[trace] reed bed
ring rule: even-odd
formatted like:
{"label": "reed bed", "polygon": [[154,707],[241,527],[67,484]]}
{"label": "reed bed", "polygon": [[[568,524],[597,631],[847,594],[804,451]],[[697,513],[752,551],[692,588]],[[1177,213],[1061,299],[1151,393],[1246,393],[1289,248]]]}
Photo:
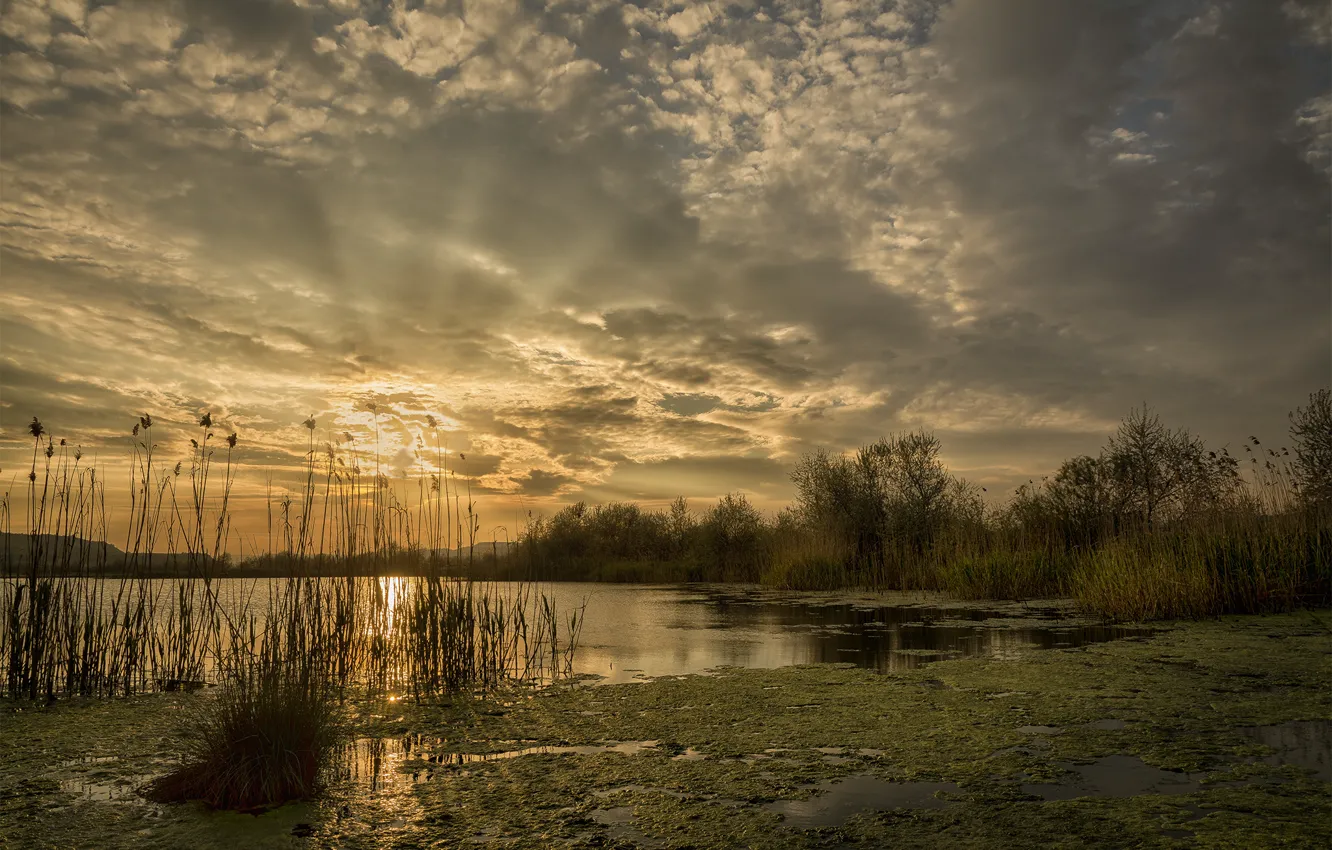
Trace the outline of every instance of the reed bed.
{"label": "reed bed", "polygon": [[[310,433],[301,490],[269,498],[268,548],[256,561],[279,577],[226,580],[237,435],[216,439],[210,414],[202,415],[187,458],[168,465],[159,458],[152,417],[144,414],[131,430],[129,515],[122,549],[107,542],[106,483],[96,468],[83,464],[83,452],[51,437],[35,417],[28,431],[34,440],[20,535],[13,534],[10,493],[0,498],[4,542],[0,597],[0,674],[8,698],[117,697],[148,691],[222,686],[201,701],[180,738],[180,767],[151,784],[148,796],[161,801],[197,799],[215,807],[251,810],[314,794],[341,737],[343,707],[350,700],[401,694],[420,700],[554,678],[570,671],[581,625],[581,608],[559,612],[550,596],[531,583],[481,583],[448,575],[463,564],[454,542],[475,548],[479,521],[468,489],[467,507],[437,445],[438,466],[413,509],[380,472],[376,410],[375,451],[362,458],[349,434],[343,450],[314,451],[314,419],[304,422]],[[385,573],[405,560],[424,574],[401,579]],[[362,473],[362,461],[373,462],[373,478]]]}
{"label": "reed bed", "polygon": [[[443,458],[416,506],[397,495],[381,471],[367,477],[361,464],[379,466],[378,452],[362,456],[349,437],[343,450],[315,451],[312,421],[302,490],[270,499],[269,539],[277,545],[254,559],[283,574],[278,578],[226,580],[237,436],[216,439],[210,414],[203,415],[186,460],[164,463],[152,435],[155,422],[146,414],[133,425],[129,515],[122,549],[107,542],[106,483],[96,468],[83,463],[82,451],[50,436],[36,418],[29,428],[34,444],[20,534],[13,534],[10,493],[0,499],[5,544],[0,579],[0,676],[10,698],[109,697],[246,680],[252,665],[315,664],[338,694],[399,690],[418,698],[557,676],[569,669],[581,624],[581,610],[556,611],[552,598],[532,583],[501,584],[450,577],[464,566],[458,540],[475,547],[479,517]],[[404,560],[426,574],[406,578],[386,575]],[[320,575],[353,565],[359,576]]]}

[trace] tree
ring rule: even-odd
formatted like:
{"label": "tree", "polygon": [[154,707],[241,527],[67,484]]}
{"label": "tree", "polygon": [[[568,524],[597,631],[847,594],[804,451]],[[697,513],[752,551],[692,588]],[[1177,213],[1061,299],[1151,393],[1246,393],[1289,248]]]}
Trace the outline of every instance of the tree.
{"label": "tree", "polygon": [[1322,389],[1310,395],[1308,408],[1298,408],[1290,414],[1290,433],[1295,453],[1295,459],[1292,465],[1296,485],[1303,500],[1311,506],[1332,507],[1332,391]]}
{"label": "tree", "polygon": [[672,501],[666,520],[667,529],[670,541],[671,553],[674,557],[681,557],[688,549],[695,531],[696,523],[683,496],[678,496]]}
{"label": "tree", "polygon": [[883,564],[885,544],[894,539],[907,544],[919,555],[933,544],[940,529],[962,511],[969,516],[978,515],[982,503],[973,488],[953,478],[939,458],[940,442],[930,432],[916,431],[884,438],[860,449],[852,456],[831,455],[822,449],[802,457],[791,476],[796,488],[796,509],[804,524],[842,536],[854,550],[857,564],[873,566]]}
{"label": "tree", "polygon": [[756,578],[762,560],[763,530],[763,518],[757,509],[747,501],[743,494],[733,496],[729,494],[720,499],[716,505],[708,511],[700,527],[703,539],[724,576],[729,579],[739,578],[749,580]]}
{"label": "tree", "polygon": [[894,536],[907,540],[921,553],[932,540],[953,506],[949,494],[953,479],[938,456],[942,445],[931,432],[917,431],[882,439],[861,452],[862,456],[867,453],[873,458],[875,470],[888,497],[888,514]]}
{"label": "tree", "polygon": [[1122,520],[1126,505],[1128,489],[1117,485],[1108,461],[1083,455],[1063,461],[1046,491],[1054,517],[1068,544],[1081,543],[1093,544],[1105,530],[1114,530]]}
{"label": "tree", "polygon": [[1126,417],[1102,454],[1100,463],[1107,465],[1110,480],[1120,492],[1115,495],[1125,509],[1139,514],[1148,527],[1159,519],[1217,506],[1237,491],[1239,480],[1236,464],[1227,453],[1208,452],[1202,440],[1184,429],[1171,431],[1162,424],[1160,418],[1145,405],[1140,409],[1135,409]]}
{"label": "tree", "polygon": [[796,487],[796,511],[803,524],[829,534],[842,537],[854,550],[857,563],[874,565],[882,561],[884,536],[887,526],[886,513],[888,501],[881,476],[877,475],[875,455],[867,448],[861,450],[854,459],[843,455],[832,455],[821,449],[802,457],[790,476]]}

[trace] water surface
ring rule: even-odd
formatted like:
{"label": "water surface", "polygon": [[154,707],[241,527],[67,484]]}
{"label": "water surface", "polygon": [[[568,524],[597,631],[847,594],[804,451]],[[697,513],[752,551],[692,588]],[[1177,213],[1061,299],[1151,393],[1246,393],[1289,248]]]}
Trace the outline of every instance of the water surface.
{"label": "water surface", "polygon": [[848,663],[882,671],[910,668],[932,660],[975,656],[1014,657],[1024,650],[1059,648],[1150,634],[1150,629],[1097,624],[1070,618],[1070,609],[1057,603],[1015,604],[989,608],[942,602],[930,596],[898,594],[877,598],[854,599],[830,594],[779,593],[745,585],[656,586],[571,583],[547,586],[563,607],[586,603],[584,625],[574,663],[575,671],[604,677],[605,682],[625,682],[637,678],[692,674],[723,666],[767,668],[813,663]]}

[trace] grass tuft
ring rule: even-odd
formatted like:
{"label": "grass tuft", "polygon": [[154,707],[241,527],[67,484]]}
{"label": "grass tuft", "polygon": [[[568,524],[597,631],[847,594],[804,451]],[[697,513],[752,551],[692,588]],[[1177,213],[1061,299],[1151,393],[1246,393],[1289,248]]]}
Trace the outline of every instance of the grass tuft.
{"label": "grass tuft", "polygon": [[181,738],[182,766],[152,783],[147,795],[158,803],[198,800],[213,808],[243,811],[255,811],[314,795],[338,742],[338,705],[328,680],[306,665],[259,661],[232,672],[226,684],[210,697]]}

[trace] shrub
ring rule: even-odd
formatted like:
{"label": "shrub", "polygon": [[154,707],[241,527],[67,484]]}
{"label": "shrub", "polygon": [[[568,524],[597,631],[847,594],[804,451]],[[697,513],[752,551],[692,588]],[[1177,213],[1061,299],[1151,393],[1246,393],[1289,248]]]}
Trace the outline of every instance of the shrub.
{"label": "shrub", "polygon": [[262,661],[242,664],[187,728],[183,738],[182,767],[152,783],[148,796],[159,802],[199,800],[214,808],[253,811],[312,795],[337,744],[336,702],[327,678],[302,661],[289,664]]}

